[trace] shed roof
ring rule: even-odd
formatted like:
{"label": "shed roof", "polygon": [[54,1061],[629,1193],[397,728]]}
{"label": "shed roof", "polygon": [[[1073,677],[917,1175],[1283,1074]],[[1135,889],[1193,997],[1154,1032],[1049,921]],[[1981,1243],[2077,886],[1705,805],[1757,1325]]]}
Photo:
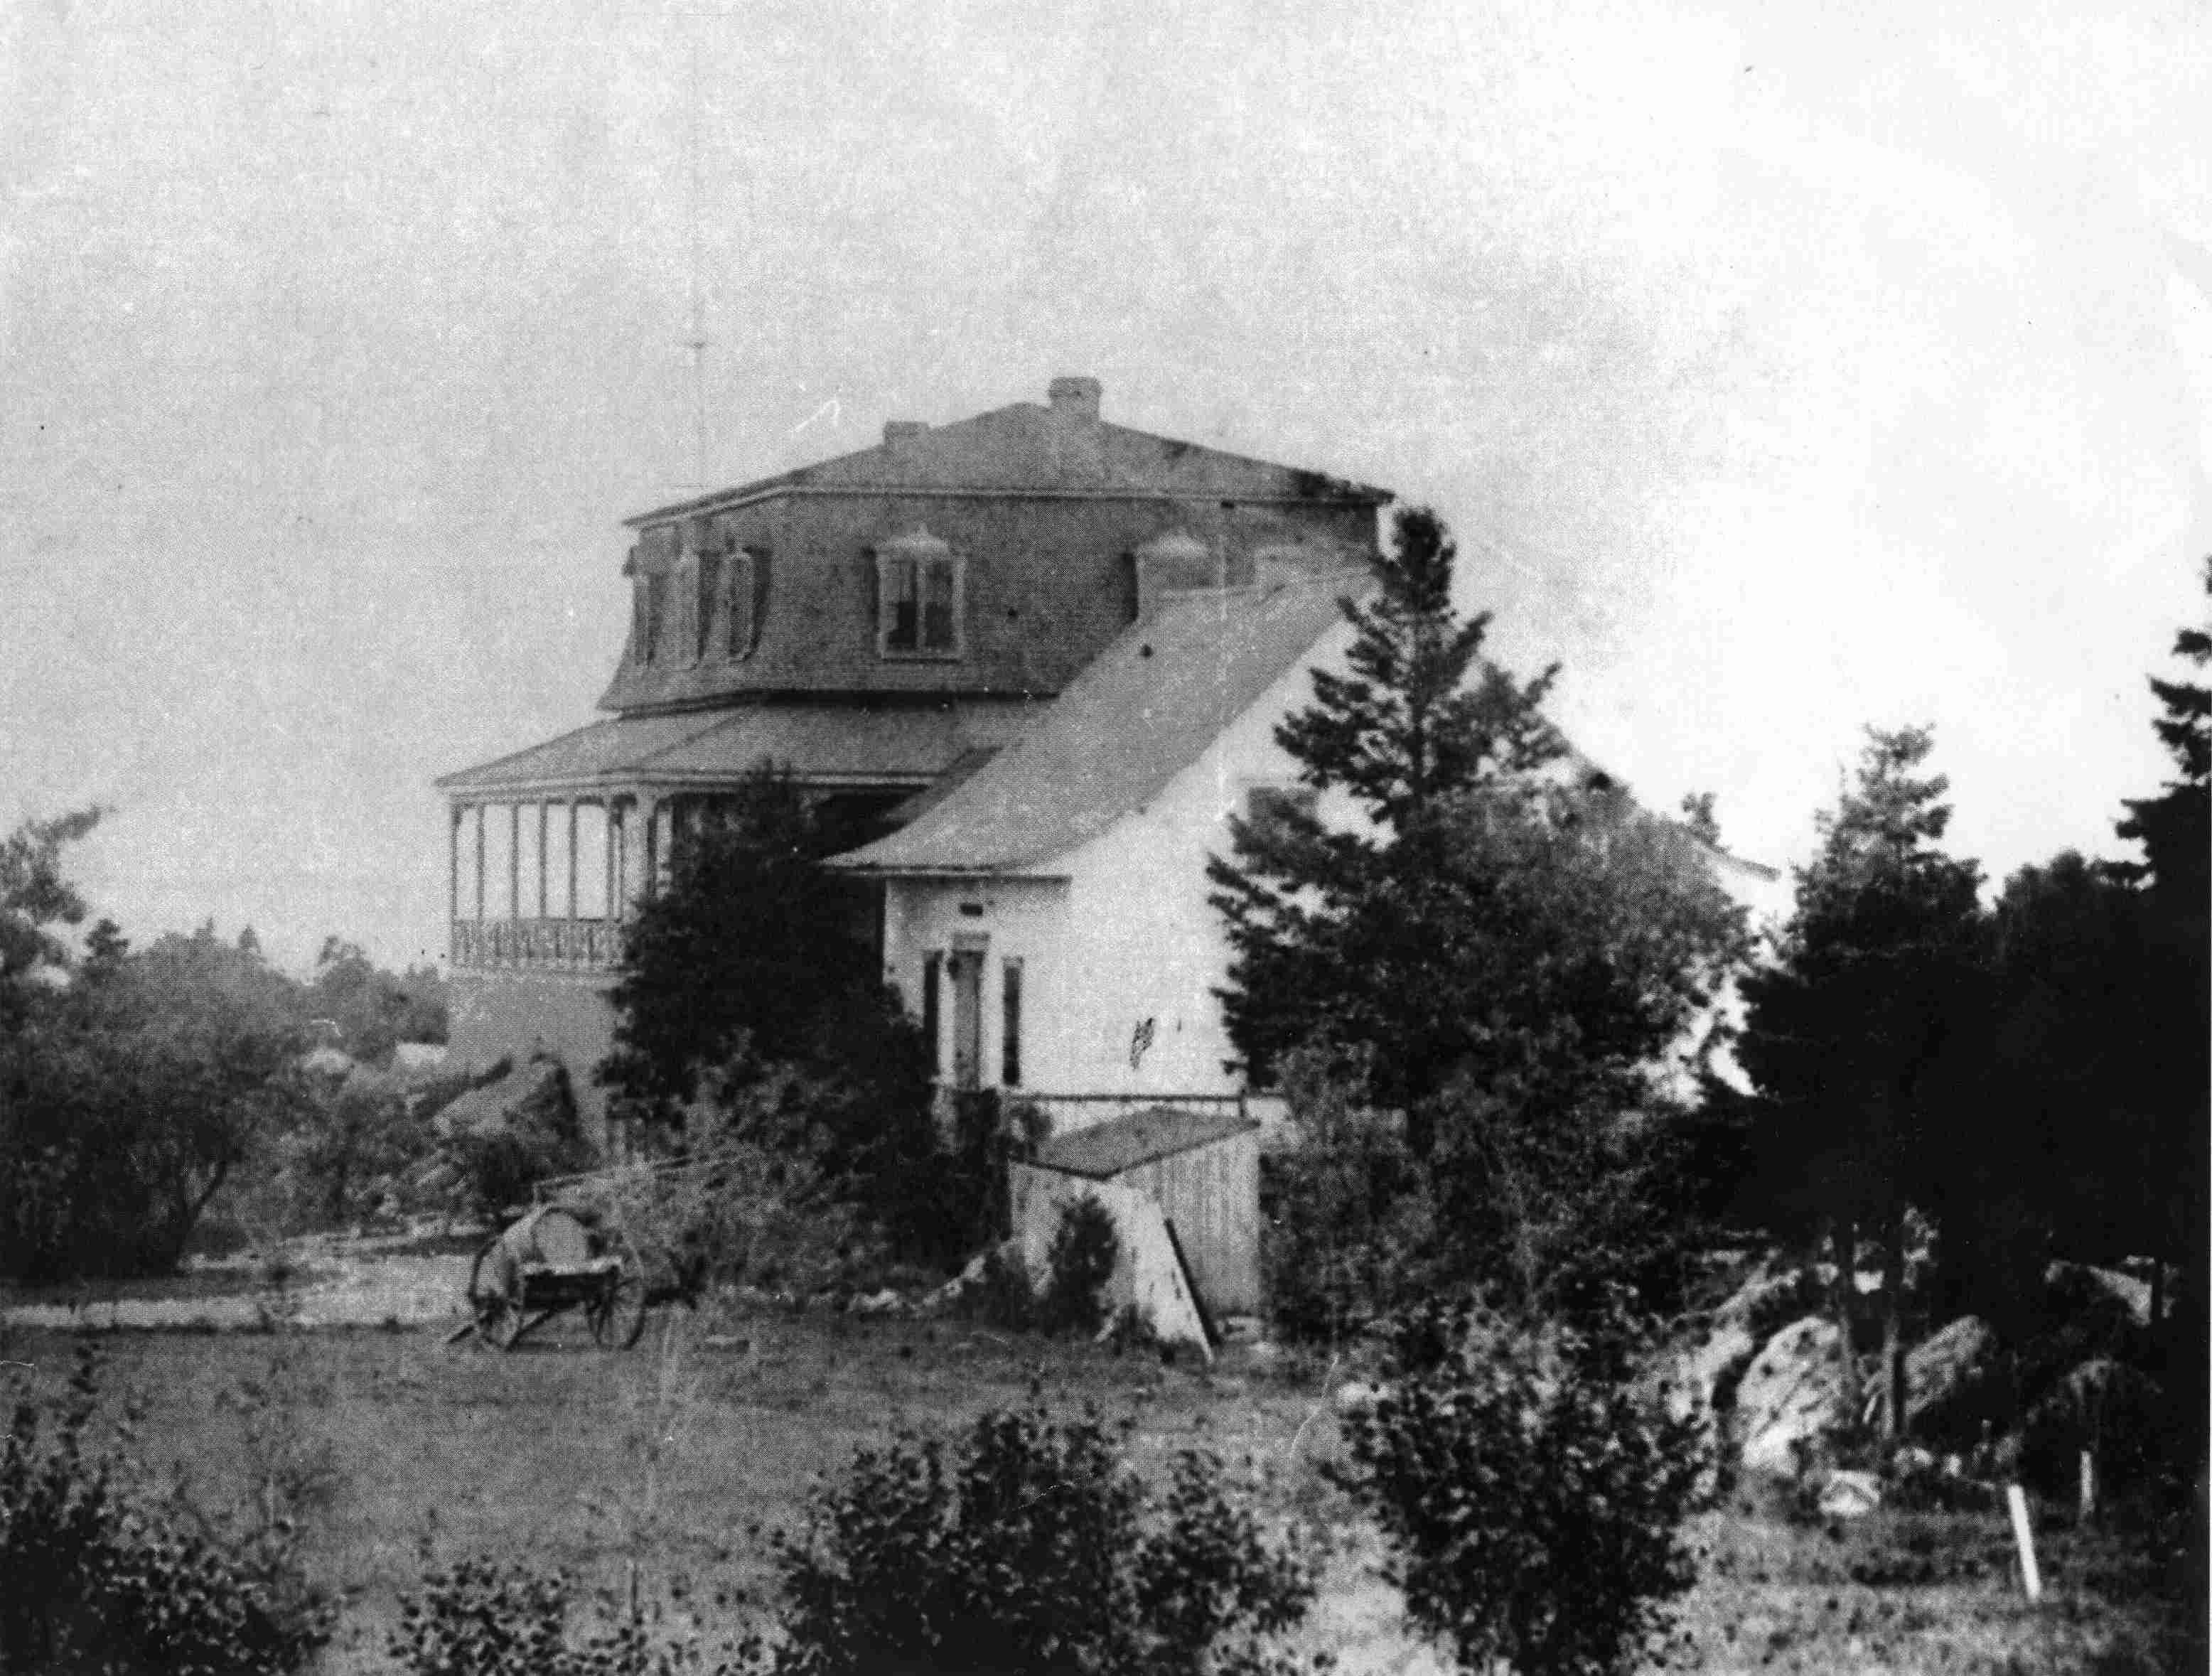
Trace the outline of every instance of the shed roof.
{"label": "shed roof", "polygon": [[1234,1136],[1256,1132],[1261,1126],[1256,1119],[1219,1114],[1208,1115],[1161,1105],[1120,1116],[1094,1126],[1051,1139],[1041,1146],[1035,1162],[1039,1167],[1104,1181],[1142,1165],[1212,1145]]}
{"label": "shed roof", "polygon": [[676,786],[732,785],[765,758],[788,764],[799,779],[811,783],[924,786],[977,750],[988,750],[1022,730],[1036,709],[1019,701],[964,700],[929,703],[778,702],[603,720],[536,746],[439,779],[438,787],[455,795],[611,787],[644,782]]}
{"label": "shed roof", "polygon": [[972,873],[1022,870],[1050,861],[1097,836],[1121,817],[1144,805],[1342,620],[1340,600],[1368,586],[1365,572],[1338,572],[1332,575],[1170,596],[1154,614],[1131,626],[1068,686],[1042,718],[949,797],[889,837],[836,859],[836,865],[876,874]]}

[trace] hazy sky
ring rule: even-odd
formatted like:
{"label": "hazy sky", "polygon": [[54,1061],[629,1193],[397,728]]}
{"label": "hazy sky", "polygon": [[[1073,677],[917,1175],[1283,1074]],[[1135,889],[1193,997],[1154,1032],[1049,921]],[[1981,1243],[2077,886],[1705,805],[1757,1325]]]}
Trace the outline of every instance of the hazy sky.
{"label": "hazy sky", "polygon": [[138,937],[211,916],[297,962],[337,931],[396,961],[442,951],[444,819],[432,777],[590,720],[626,622],[621,518],[680,493],[696,477],[688,355],[693,44],[710,416],[707,477],[724,483],[873,442],[886,416],[948,422],[1093,373],[1110,420],[1376,482],[1437,507],[1462,537],[1466,601],[1498,610],[1497,647],[1522,667],[1564,659],[1558,719],[1656,806],[1711,788],[1733,847],[1778,864],[1802,859],[1863,722],[1933,721],[1958,808],[1954,845],[1997,874],[2069,845],[2110,853],[2118,803],[2163,778],[2143,678],[2202,601],[2192,568],[2212,541],[2212,15],[2202,5],[1540,6],[795,4],[277,5],[39,0],[0,12],[0,821],[99,799],[118,811],[76,864],[99,905]]}

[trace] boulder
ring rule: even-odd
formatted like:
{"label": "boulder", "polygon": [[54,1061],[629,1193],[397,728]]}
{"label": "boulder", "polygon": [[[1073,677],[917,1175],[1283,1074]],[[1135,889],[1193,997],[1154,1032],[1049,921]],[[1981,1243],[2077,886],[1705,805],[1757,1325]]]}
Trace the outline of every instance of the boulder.
{"label": "boulder", "polygon": [[1741,1441],[1741,1462],[1747,1470],[1794,1477],[1806,1453],[1816,1450],[1828,1433],[1849,1421],[1844,1402],[1849,1376],[1841,1329],[1826,1318],[1807,1315],[1775,1333],[1758,1352],[1737,1388],[1735,1434]]}
{"label": "boulder", "polygon": [[2150,1286],[2148,1282],[2113,1269],[2057,1260],[2050,1265],[2045,1280],[2057,1294],[2085,1300],[2101,1295],[2124,1307],[2136,1326],[2149,1325]]}
{"label": "boulder", "polygon": [[574,1123],[566,1075],[558,1060],[540,1057],[517,1066],[499,1078],[468,1090],[440,1109],[432,1119],[433,1128],[441,1139],[489,1139],[502,1134],[566,1133],[574,1130]]}
{"label": "boulder", "polygon": [[1831,1473],[1818,1498],[1818,1509],[1824,1516],[1843,1519],[1863,1517],[1879,1510],[1882,1503],[1882,1487],[1879,1478],[1873,1473],[1857,1470],[1837,1470]]}
{"label": "boulder", "polygon": [[1814,1303],[1811,1277],[1796,1267],[1778,1269],[1762,1262],[1710,1316],[1704,1338],[1675,1357],[1666,1381],[1670,1408],[1678,1418],[1715,1417],[1734,1406],[1737,1384],[1764,1343],[1782,1323],[1802,1316]]}
{"label": "boulder", "polygon": [[2005,1400],[1998,1361],[1999,1343],[1995,1329],[1979,1317],[1969,1315],[1957,1319],[1907,1351],[1905,1358],[1907,1428],[1911,1436],[1971,1445],[1980,1436],[1983,1421],[2001,1418]]}

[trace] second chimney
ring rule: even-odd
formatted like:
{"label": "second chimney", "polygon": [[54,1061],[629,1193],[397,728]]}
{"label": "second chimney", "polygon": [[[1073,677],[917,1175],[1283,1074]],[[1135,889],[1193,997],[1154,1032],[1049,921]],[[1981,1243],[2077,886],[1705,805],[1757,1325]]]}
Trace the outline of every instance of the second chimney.
{"label": "second chimney", "polygon": [[1048,388],[1048,398],[1051,409],[1057,413],[1092,422],[1099,418],[1103,387],[1097,379],[1081,376],[1062,376],[1053,380]]}

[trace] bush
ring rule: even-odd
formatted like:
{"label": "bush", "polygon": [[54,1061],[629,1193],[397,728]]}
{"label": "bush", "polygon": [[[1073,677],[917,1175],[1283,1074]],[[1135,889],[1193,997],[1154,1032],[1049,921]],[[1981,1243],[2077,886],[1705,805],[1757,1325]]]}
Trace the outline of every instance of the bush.
{"label": "bush", "polygon": [[1267,1545],[1250,1513],[1222,1496],[1220,1461],[1194,1452],[1178,1459],[1170,1491],[1156,1511],[1121,1461],[1116,1440],[1095,1416],[1057,1423],[1037,1406],[983,1415],[951,1461],[940,1443],[902,1431],[889,1448],[860,1452],[842,1483],[819,1494],[805,1537],[775,1539],[784,1613],[771,1666],[781,1676],[843,1676],[859,1671],[1037,1673],[1079,1670],[1093,1676],[1168,1676],[1216,1669],[1261,1673],[1295,1667],[1270,1641],[1300,1620],[1314,1594],[1311,1570],[1298,1555]]}
{"label": "bush", "polygon": [[1039,1304],[1017,1244],[1008,1243],[993,1247],[982,1255],[981,1268],[975,1280],[961,1288],[955,1303],[955,1313],[962,1319],[1006,1332],[1029,1332],[1036,1325]]}
{"label": "bush", "polygon": [[1406,1145],[1401,1121],[1364,1108],[1358,1090],[1363,1078],[1358,1065],[1336,1066],[1319,1052],[1303,1048],[1287,1056],[1281,1072],[1298,1141],[1296,1151],[1263,1159],[1261,1175],[1261,1258],[1271,1312],[1278,1333],[1291,1340],[1337,1343],[1426,1289],[1436,1230],[1427,1174]]}
{"label": "bush", "polygon": [[647,1266],[649,1291],[657,1299],[695,1300],[709,1287],[741,1284],[801,1296],[850,1284],[855,1273],[877,1265],[880,1250],[858,1209],[837,1198],[807,1157],[726,1139],[698,1164],[620,1176],[604,1190],[614,1219],[629,1234]]}
{"label": "bush", "polygon": [[410,1676],[675,1676],[676,1672],[750,1667],[758,1659],[757,1642],[724,1649],[734,1660],[710,1663],[710,1651],[695,1639],[656,1637],[638,1617],[601,1616],[587,1630],[572,1623],[572,1588],[567,1576],[507,1570],[482,1558],[465,1559],[426,1578],[422,1595],[402,1599],[401,1626],[391,1636],[387,1650]]}
{"label": "bush", "polygon": [[51,1444],[40,1445],[41,1411],[29,1401],[18,1402],[0,1461],[0,1671],[118,1670],[258,1675],[297,1670],[329,1635],[330,1612],[299,1570],[289,1531],[266,1525],[242,1541],[181,1527],[153,1503],[128,1491],[125,1462],[89,1450],[88,1433],[98,1404],[97,1352],[87,1345],[81,1351]]}
{"label": "bush", "polygon": [[1522,1676],[1622,1676],[1658,1648],[1671,1617],[1668,1603],[1692,1586],[1695,1572],[1677,1527],[1694,1505],[1707,1448],[1697,1422],[1670,1417],[1663,1396],[1632,1383],[1618,1355],[1629,1323],[1601,1343],[1559,1328],[1517,1327],[1431,1303],[1395,1321],[1389,1381],[1376,1402],[1346,1423],[1352,1464],[1343,1481],[1376,1516],[1394,1552],[1392,1578],[1404,1588],[1409,1617],[1425,1633],[1449,1643],[1464,1669],[1488,1671],[1498,1661]]}
{"label": "bush", "polygon": [[1040,1324],[1046,1332],[1096,1335],[1106,1318],[1103,1293],[1119,1260],[1120,1246],[1112,1214],[1094,1197],[1085,1195],[1064,1205],[1048,1255],[1048,1281],[1039,1304]]}

